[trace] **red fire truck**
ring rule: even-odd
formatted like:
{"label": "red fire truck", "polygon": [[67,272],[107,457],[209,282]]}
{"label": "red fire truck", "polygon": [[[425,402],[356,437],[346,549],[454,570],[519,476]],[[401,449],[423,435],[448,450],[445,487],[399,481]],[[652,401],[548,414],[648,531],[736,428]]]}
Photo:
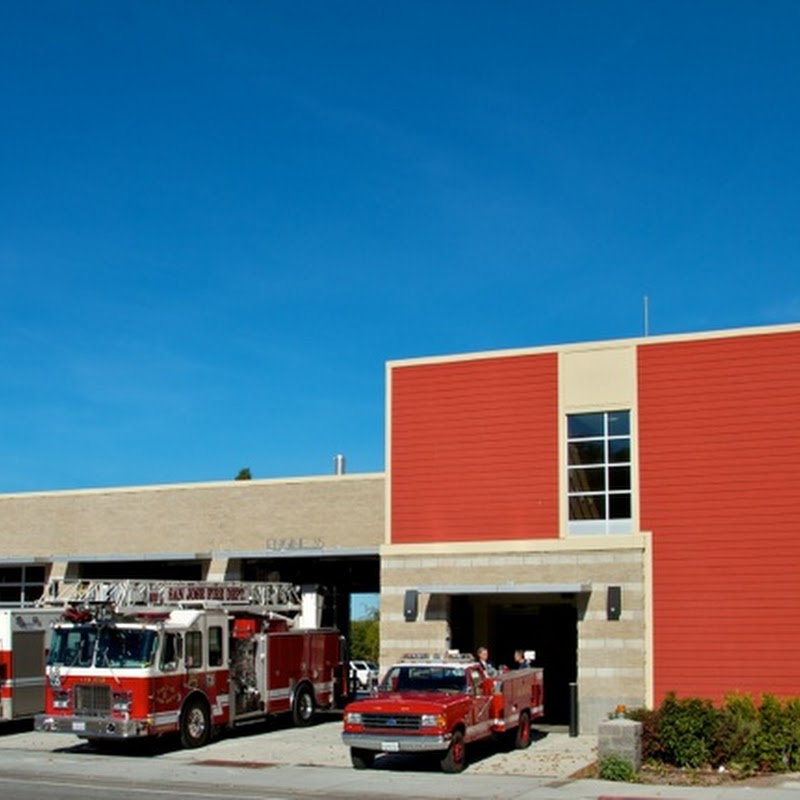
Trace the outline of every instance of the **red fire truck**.
{"label": "red fire truck", "polygon": [[89,740],[127,739],[178,732],[184,748],[203,747],[215,731],[281,713],[291,714],[295,725],[308,725],[317,709],[335,708],[347,697],[348,685],[346,643],[336,630],[304,627],[303,598],[297,586],[279,583],[129,581],[58,582],[46,592],[43,602],[64,607],[62,618],[54,624],[46,671],[46,712],[35,717],[35,730],[73,734]]}
{"label": "red fire truck", "polygon": [[343,742],[350,747],[352,765],[358,769],[370,768],[376,755],[383,753],[436,753],[443,771],[454,774],[466,767],[466,745],[471,742],[502,736],[510,738],[512,746],[523,749],[531,743],[531,720],[543,716],[543,671],[539,668],[528,668],[489,675],[477,660],[467,654],[449,653],[445,655],[410,654],[387,671],[374,695],[348,704],[344,712]]}
{"label": "red fire truck", "polygon": [[24,607],[0,608],[0,723],[32,717],[45,709],[45,668],[46,650],[50,624],[59,614],[58,610]]}

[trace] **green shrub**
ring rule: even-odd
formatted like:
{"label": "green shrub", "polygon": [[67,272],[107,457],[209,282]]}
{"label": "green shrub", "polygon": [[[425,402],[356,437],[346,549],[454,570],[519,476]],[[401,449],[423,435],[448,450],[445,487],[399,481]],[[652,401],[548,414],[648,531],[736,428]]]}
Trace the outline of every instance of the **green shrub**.
{"label": "green shrub", "polygon": [[673,692],[667,697],[661,707],[660,738],[666,760],[676,766],[695,768],[709,764],[712,754],[717,713],[710,701],[696,698],[677,699]]}
{"label": "green shrub", "polygon": [[744,773],[751,773],[759,767],[756,749],[757,735],[759,728],[759,710],[749,695],[728,694],[718,713],[711,756],[711,764],[716,767],[727,764],[735,764]]}
{"label": "green shrub", "polygon": [[794,772],[800,771],[800,698],[796,698],[791,700],[787,701],[784,711],[786,717],[787,723],[788,759],[787,769]]}
{"label": "green shrub", "polygon": [[609,755],[600,760],[598,765],[599,777],[604,780],[624,782],[631,782],[635,777],[635,772],[632,765],[628,761],[621,757],[616,755]]}
{"label": "green shrub", "polygon": [[764,695],[758,716],[758,726],[755,745],[759,766],[762,770],[777,771],[784,771],[788,769],[791,755],[791,742],[789,720],[779,700],[771,695]]}
{"label": "green shrub", "polygon": [[661,709],[636,708],[628,710],[626,714],[627,718],[642,724],[642,736],[641,741],[643,762],[665,761],[664,749],[660,739]]}
{"label": "green shrub", "polygon": [[725,765],[740,776],[760,771],[800,771],[800,697],[783,701],[771,695],[764,695],[758,707],[749,695],[729,694],[718,709],[710,701],[697,698],[679,699],[671,692],[658,709],[652,710],[641,708],[628,711],[626,717],[642,724],[642,759],[651,764],[661,763],[683,768],[718,767]]}
{"label": "green shrub", "polygon": [[679,699],[671,692],[657,710],[639,709],[628,712],[627,717],[642,724],[642,758],[649,763],[660,762],[684,768],[715,767],[726,765],[742,776],[759,771],[800,771],[800,697],[783,702],[772,695],[764,695],[758,707],[749,695],[729,694],[717,710],[710,701],[697,698]]}

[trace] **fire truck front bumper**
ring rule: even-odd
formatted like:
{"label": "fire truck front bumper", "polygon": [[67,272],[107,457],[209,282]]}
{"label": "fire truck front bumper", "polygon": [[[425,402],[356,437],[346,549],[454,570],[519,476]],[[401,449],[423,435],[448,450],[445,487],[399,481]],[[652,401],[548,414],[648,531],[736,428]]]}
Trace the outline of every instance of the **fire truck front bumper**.
{"label": "fire truck front bumper", "polygon": [[394,752],[409,753],[432,752],[446,750],[450,747],[451,734],[394,736],[394,738],[377,734],[361,733],[345,733],[341,734],[345,744],[350,747],[379,752]]}
{"label": "fire truck front bumper", "polygon": [[147,736],[151,731],[149,723],[145,720],[120,719],[105,717],[91,717],[59,716],[44,714],[37,714],[34,719],[34,730],[44,732],[64,733],[86,738],[125,739]]}

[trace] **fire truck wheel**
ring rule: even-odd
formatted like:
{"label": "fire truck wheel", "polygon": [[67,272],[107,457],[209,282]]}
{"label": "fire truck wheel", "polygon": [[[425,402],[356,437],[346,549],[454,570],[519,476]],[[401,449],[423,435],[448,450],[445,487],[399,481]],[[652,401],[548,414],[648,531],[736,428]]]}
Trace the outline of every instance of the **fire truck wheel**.
{"label": "fire truck wheel", "polygon": [[352,766],[356,769],[368,769],[373,766],[375,754],[374,751],[354,747],[350,750]]}
{"label": "fire truck wheel", "polygon": [[520,715],[518,727],[516,729],[516,733],[514,743],[516,749],[527,749],[531,743],[531,733],[530,718],[528,712],[524,711]]}
{"label": "fire truck wheel", "polygon": [[206,745],[210,739],[211,729],[208,706],[200,699],[189,700],[183,711],[180,723],[180,737],[182,746],[187,749],[197,748]]}
{"label": "fire truck wheel", "polygon": [[293,722],[296,727],[301,727],[309,725],[313,719],[315,711],[315,703],[312,691],[308,686],[302,686],[297,689],[294,698],[292,708],[292,714]]}
{"label": "fire truck wheel", "polygon": [[440,763],[444,773],[459,773],[464,770],[466,763],[466,751],[462,731],[455,731],[451,740],[450,747],[446,752]]}

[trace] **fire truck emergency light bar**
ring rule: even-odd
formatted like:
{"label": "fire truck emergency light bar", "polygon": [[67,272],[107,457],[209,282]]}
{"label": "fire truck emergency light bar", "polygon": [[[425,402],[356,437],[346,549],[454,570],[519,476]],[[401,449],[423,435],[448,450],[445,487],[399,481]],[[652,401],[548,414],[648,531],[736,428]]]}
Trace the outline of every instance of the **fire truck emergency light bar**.
{"label": "fire truck emergency light bar", "polygon": [[417,662],[423,663],[428,662],[471,662],[475,660],[473,655],[468,653],[462,653],[457,650],[447,650],[444,654],[436,653],[419,652],[405,653],[400,661],[408,663]]}

